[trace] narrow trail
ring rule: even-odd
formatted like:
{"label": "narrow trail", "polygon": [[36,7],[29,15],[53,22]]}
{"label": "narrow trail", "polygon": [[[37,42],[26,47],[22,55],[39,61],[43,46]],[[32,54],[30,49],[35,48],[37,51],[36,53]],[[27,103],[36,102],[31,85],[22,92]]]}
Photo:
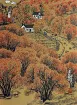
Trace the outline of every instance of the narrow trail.
{"label": "narrow trail", "polygon": [[[67,38],[60,36],[53,36],[49,33],[45,34],[47,35],[44,35],[48,40],[53,41],[56,43],[57,41],[60,45],[60,47],[58,51],[57,52],[59,56],[60,60],[61,58],[65,53],[75,49],[72,48],[74,47],[72,43],[70,42],[72,41],[68,41]],[[75,41],[75,43],[76,43],[76,42]]]}
{"label": "narrow trail", "polygon": [[[54,36],[45,35],[46,38],[49,40],[53,41],[54,40],[55,42],[59,42],[60,46],[62,46],[62,48],[60,48],[61,51],[60,51],[59,58],[61,58],[63,55],[65,51],[65,46],[63,45],[62,41],[59,40],[56,36],[54,37]],[[62,50],[61,50],[62,49]]]}

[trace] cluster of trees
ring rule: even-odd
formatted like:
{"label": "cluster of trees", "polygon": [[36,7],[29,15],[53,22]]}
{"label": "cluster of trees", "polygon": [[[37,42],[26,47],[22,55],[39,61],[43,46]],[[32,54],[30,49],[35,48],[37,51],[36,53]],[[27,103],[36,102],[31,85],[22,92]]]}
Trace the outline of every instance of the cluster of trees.
{"label": "cluster of trees", "polygon": [[[26,86],[29,89],[33,91],[33,90],[39,94],[41,100],[45,101],[50,98],[50,95],[52,95],[52,91],[57,88],[61,91],[63,92],[67,92],[70,87],[67,78],[67,74],[70,68],[75,77],[76,82],[77,80],[77,52],[73,51],[65,54],[60,61],[57,54],[54,50],[47,48],[44,46],[31,40],[24,32],[24,30],[19,28],[19,27],[14,24],[4,26],[0,26],[0,88],[5,98],[6,97],[11,95],[11,89],[14,88],[18,87],[22,85]],[[51,30],[49,31],[57,35],[62,35],[66,36],[68,40],[70,40],[75,37],[76,37],[77,32],[76,31],[76,25],[77,21],[76,16],[77,7],[76,5],[77,3],[72,0],[67,0],[69,1],[63,0],[59,1],[59,0],[33,0],[22,0],[17,5],[17,6],[13,8],[13,17],[18,21],[21,26],[22,23],[29,24],[34,24],[35,32],[38,33],[41,31],[46,31]],[[38,20],[38,21],[32,17],[32,13],[39,11],[43,13],[44,15],[42,20]]]}
{"label": "cluster of trees", "polygon": [[64,31],[66,32],[64,32],[68,40],[70,40],[76,37],[77,33],[77,29],[76,26],[75,26],[71,24],[70,25],[66,25],[65,30]]}
{"label": "cluster of trees", "polygon": [[[50,95],[52,95],[52,91],[57,88],[61,90],[59,91],[66,92],[67,92],[69,88],[70,88],[69,83],[66,77],[67,77],[67,73],[70,67],[72,69],[76,79],[77,79],[77,61],[76,57],[77,58],[76,54],[77,52],[70,52],[64,55],[64,56],[60,61],[57,54],[55,50],[49,49],[42,45],[33,41],[29,38],[25,34],[21,36],[16,33],[14,33],[14,29],[10,31],[11,25],[9,27],[9,25],[4,28],[5,29],[0,31],[0,88],[5,98],[11,95],[11,89],[14,88],[18,87],[22,85],[26,86],[29,89],[38,93],[40,97],[40,98],[43,102],[50,98]],[[17,31],[21,29],[17,27],[15,32],[19,32]],[[12,23],[12,27],[14,27],[13,25]]]}
{"label": "cluster of trees", "polygon": [[[66,0],[40,0],[41,1],[37,0],[36,1],[34,0],[24,0],[19,3],[18,4],[13,10],[13,14],[12,14],[20,24],[21,25],[23,24],[21,23],[30,24],[34,24],[35,33],[36,31],[37,33],[42,31],[43,32],[45,31],[59,35],[61,35],[65,37],[69,40],[71,40],[71,39],[76,37],[76,33],[74,32],[75,33],[74,35],[72,31],[71,34],[68,35],[66,31],[67,31],[67,28],[68,30],[69,32],[69,29],[67,27],[67,25],[71,27],[71,29],[76,31],[77,21],[76,15],[77,9],[77,1],[71,0],[66,1]],[[40,11],[44,15],[42,19],[40,20],[36,20],[38,19],[33,18],[32,14],[34,13],[32,12],[37,12]]]}

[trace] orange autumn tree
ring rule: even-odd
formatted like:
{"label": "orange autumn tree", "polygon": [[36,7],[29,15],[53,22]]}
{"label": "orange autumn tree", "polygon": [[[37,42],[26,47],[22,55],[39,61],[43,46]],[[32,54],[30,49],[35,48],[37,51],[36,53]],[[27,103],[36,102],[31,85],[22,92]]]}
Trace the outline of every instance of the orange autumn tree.
{"label": "orange autumn tree", "polygon": [[[19,47],[25,48],[28,47],[35,50],[36,52],[36,56],[40,58],[45,54],[46,54],[51,57],[58,58],[58,55],[55,50],[51,49],[50,49],[39,43],[37,43],[31,39],[29,38],[25,35],[21,37],[20,36],[20,40],[19,38],[20,42]],[[37,50],[37,48],[38,48],[38,49]]]}
{"label": "orange autumn tree", "polygon": [[62,61],[66,66],[67,70],[67,74],[70,69],[73,75],[74,75],[73,79],[75,80],[71,82],[73,83],[73,82],[77,81],[77,51],[72,51],[67,53],[62,57]]}
{"label": "orange autumn tree", "polygon": [[31,39],[32,38],[27,37],[27,33],[23,35],[24,36],[19,37],[19,43],[20,41],[19,46],[20,47],[24,48],[28,47],[32,47],[32,44],[33,46],[35,42]]}
{"label": "orange autumn tree", "polygon": [[71,11],[72,13],[76,13],[77,11],[77,1],[75,1],[73,0],[70,5]]}
{"label": "orange autumn tree", "polygon": [[62,33],[62,31],[64,27],[64,23],[65,21],[63,17],[61,16],[56,16],[53,20],[51,25],[51,29],[54,34],[56,34],[61,35]]}
{"label": "orange autumn tree", "polygon": [[70,68],[74,71],[72,72],[77,72],[77,66],[76,68],[77,62],[77,51],[72,51],[67,53],[62,57],[61,62],[62,60],[62,64],[63,62],[66,66],[68,71]]}
{"label": "orange autumn tree", "polygon": [[61,16],[65,14],[69,11],[69,7],[67,2],[61,3],[63,2],[59,2],[58,4],[57,2],[56,14]]}
{"label": "orange autumn tree", "polygon": [[5,30],[3,31],[1,31],[0,34],[0,48],[2,48],[2,47],[7,49],[8,50],[15,51],[16,48],[19,43],[19,38],[18,40],[19,37],[14,34],[9,32],[10,31]]}
{"label": "orange autumn tree", "polygon": [[44,28],[45,25],[46,27],[46,22],[43,20],[39,20],[35,22],[34,25],[34,29],[36,33],[41,33],[43,28]]}
{"label": "orange autumn tree", "polygon": [[76,14],[72,14],[70,17],[70,20],[71,24],[75,25],[76,27],[77,25],[77,15]]}
{"label": "orange autumn tree", "polygon": [[29,89],[33,90],[39,94],[40,95],[40,99],[44,102],[48,99],[49,99],[49,98],[52,93],[52,92],[55,88],[59,88],[61,92],[61,90],[63,90],[67,91],[68,85],[68,83],[64,76],[55,71],[54,71],[50,69],[46,66],[43,64],[38,64],[40,63],[36,64],[37,65],[33,64],[35,65],[31,64],[27,69],[26,74],[26,83]]}
{"label": "orange autumn tree", "polygon": [[[57,51],[55,51],[51,49],[49,49],[43,45],[38,43],[37,45],[37,43],[33,43],[31,47],[32,48],[37,52],[36,56],[40,58],[45,54],[46,54],[51,57],[58,58],[58,56],[56,52]],[[37,50],[37,48],[38,48],[38,49]]]}
{"label": "orange autumn tree", "polygon": [[76,26],[69,24],[65,26],[65,30],[64,31],[66,36],[68,40],[72,40],[71,39],[76,37],[77,31]]}
{"label": "orange autumn tree", "polygon": [[12,54],[12,58],[17,59],[19,59],[21,63],[22,67],[21,68],[21,74],[20,72],[21,76],[24,76],[25,73],[27,68],[28,67],[30,63],[34,63],[38,62],[38,58],[36,56],[36,51],[30,48],[24,48],[18,47],[14,53]]}
{"label": "orange autumn tree", "polygon": [[11,58],[12,52],[12,51],[2,48],[0,50],[0,58]]}
{"label": "orange autumn tree", "polygon": [[14,81],[17,79],[13,79],[17,77],[16,76],[20,73],[21,63],[17,60],[12,59],[8,58],[4,59],[0,59],[0,88],[5,98],[6,97],[7,97],[11,95],[11,90],[14,85],[15,87],[15,82],[17,85],[17,81]]}
{"label": "orange autumn tree", "polygon": [[13,33],[19,36],[23,36],[24,34],[24,30],[15,24],[11,24],[6,26],[5,27],[7,31],[8,29],[8,31]]}
{"label": "orange autumn tree", "polygon": [[62,62],[66,64],[67,63],[71,62],[75,64],[77,63],[77,51],[73,51],[66,53],[62,58]]}
{"label": "orange autumn tree", "polygon": [[45,65],[49,67],[51,69],[57,71],[57,72],[62,74],[66,76],[67,70],[65,65],[57,58],[57,59],[53,57],[51,57],[47,55],[43,55],[41,58],[41,62]]}

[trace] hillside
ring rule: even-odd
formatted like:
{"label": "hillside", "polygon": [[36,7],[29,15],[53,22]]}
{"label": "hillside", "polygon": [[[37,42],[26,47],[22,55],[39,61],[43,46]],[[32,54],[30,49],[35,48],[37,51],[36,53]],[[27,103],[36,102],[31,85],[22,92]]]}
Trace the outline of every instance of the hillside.
{"label": "hillside", "polygon": [[[16,23],[21,27],[22,23],[27,24],[34,24],[34,27],[35,33],[33,34],[30,33],[28,36],[29,36],[33,39],[40,42],[41,43],[42,43],[48,47],[51,48],[55,49],[59,55],[59,56],[63,56],[65,53],[73,50],[77,50],[76,44],[77,34],[77,24],[76,26],[77,20],[77,5],[76,7],[77,2],[72,0],[51,0],[53,1],[47,0],[40,1],[36,0],[35,2],[32,0],[27,0],[29,1],[23,0],[22,1],[22,2],[17,5],[18,6],[13,9],[13,14],[12,14],[15,18]],[[38,11],[42,12],[44,15],[42,19],[37,19],[33,18],[33,15],[32,17],[33,12],[38,12]],[[46,32],[47,36],[44,35],[44,32]],[[58,46],[55,45],[58,43]]]}
{"label": "hillside", "polygon": [[[57,85],[59,90],[63,93],[61,94],[68,93],[69,87],[68,81],[66,80],[67,70],[68,72],[68,67],[70,67],[69,62],[66,64],[64,64],[68,58],[67,59],[67,54],[62,58],[62,62],[61,59],[60,61],[57,54],[55,50],[50,49],[39,43],[38,44],[27,36],[27,34],[25,34],[24,30],[20,28],[15,24],[11,24],[4,26],[4,25],[0,27],[0,69],[0,74],[1,78],[0,79],[1,83],[0,85],[2,90],[3,96],[2,93],[0,97],[8,98],[12,98],[8,103],[12,101],[13,97],[13,95],[17,94],[18,97],[19,95],[19,93],[22,94],[21,92],[15,93],[13,92],[17,90],[15,89],[20,89],[17,91],[21,91],[20,88],[25,88],[26,93],[24,94],[31,94],[32,91],[39,99],[39,101],[42,94],[45,95],[44,93],[40,93],[40,91],[43,92],[41,85],[42,86],[50,86],[48,90],[46,91],[50,91],[50,93],[52,93],[52,88],[54,88],[54,91],[60,92],[55,88]],[[42,97],[42,99],[41,100],[45,101],[49,98],[51,94],[47,96],[47,98]],[[74,71],[76,74],[76,66],[73,66],[71,67],[75,69]],[[72,52],[68,55],[75,53],[76,52]],[[47,83],[45,84],[44,85],[44,80]],[[74,64],[71,60],[72,65],[74,65]],[[55,87],[53,87],[55,83],[56,83]],[[27,98],[28,97],[22,96],[25,98]],[[6,83],[3,85],[4,81]],[[48,81],[50,81],[49,83],[48,85]],[[7,101],[3,101],[4,103]],[[72,59],[73,61],[73,58],[69,58]],[[1,103],[4,105],[6,104]],[[40,82],[39,83],[39,84],[36,83]],[[53,84],[53,85],[50,84],[54,83]],[[10,84],[12,83],[13,85]],[[7,89],[9,89],[10,87],[10,90]],[[35,90],[33,91],[30,90]],[[35,91],[37,90],[38,92]],[[0,101],[2,102],[1,99]],[[43,79],[42,77],[43,75]],[[40,80],[41,78],[41,82]],[[56,81],[57,79],[57,83]],[[5,89],[4,87],[5,85]],[[23,89],[22,91],[24,91]],[[38,93],[39,91],[39,95]],[[48,92],[47,94],[49,94]],[[75,57],[76,59],[76,56]],[[45,80],[44,79],[45,77]],[[52,78],[54,79],[51,79]],[[8,85],[9,84],[11,85]],[[7,88],[6,87],[7,85]],[[40,89],[42,90],[39,90]]]}
{"label": "hillside", "polygon": [[[10,19],[8,16],[8,11],[9,7],[5,5],[7,4],[2,5],[1,3],[0,14],[1,12],[0,17],[1,22],[0,27],[0,101],[1,105],[8,105],[12,104],[17,105],[52,105],[50,104],[57,105],[76,105],[77,103],[76,99],[77,95],[77,63],[77,1],[71,0],[21,0],[21,1],[17,3],[17,5],[12,8],[12,13]],[[34,14],[37,14],[38,12],[38,17]],[[27,30],[24,28],[28,26]],[[28,32],[28,28],[30,28],[29,30]]]}
{"label": "hillside", "polygon": [[[74,76],[75,74],[75,79],[77,79],[77,52],[74,51],[66,53],[61,59],[60,61],[59,58],[55,50],[48,48],[45,46],[39,43],[38,44],[30,38],[28,37],[28,33],[25,34],[24,30],[20,28],[15,24],[11,24],[4,26],[5,25],[0,26],[0,69],[1,67],[0,72],[1,79],[0,77],[1,84],[0,84],[2,87],[0,88],[5,90],[7,90],[7,91],[6,95],[4,91],[4,94],[2,90],[0,94],[0,101],[2,104],[3,105],[7,105],[11,103],[12,101],[16,100],[15,104],[18,105],[18,104],[20,105],[24,103],[22,101],[24,101],[26,105],[30,104],[41,105],[47,103],[53,103],[54,101],[54,105],[57,105],[55,101],[56,101],[60,104],[61,103],[63,104],[64,100],[65,102],[68,94],[68,99],[69,101],[72,96],[73,91],[76,92],[75,88],[73,89],[69,87],[69,84],[66,78],[67,73],[70,67],[73,71]],[[42,94],[45,95],[44,93],[39,93],[41,92],[39,91],[44,92],[44,87],[42,86],[49,86],[48,92],[50,89],[50,93],[49,98],[47,95],[47,98],[42,97],[42,99],[40,99]],[[63,97],[62,102],[61,100],[56,100],[56,98],[58,99],[59,97],[60,94],[60,97]],[[7,86],[7,82],[8,83],[11,85],[12,82],[13,84],[12,88],[11,86],[10,88],[8,84]],[[5,81],[6,80],[5,84],[4,86],[2,81]],[[21,97],[21,101],[20,103],[18,103],[19,101]],[[48,102],[46,101],[47,99],[51,101]],[[34,102],[36,96],[37,98],[36,102],[35,100]],[[29,101],[27,99],[28,97],[30,98]],[[53,94],[53,99],[52,96],[52,92]],[[6,89],[6,85],[8,88]],[[16,99],[13,97],[17,97]],[[55,83],[52,85],[50,84]],[[9,89],[9,88],[12,90],[8,90]],[[8,94],[8,92],[9,92],[11,93]],[[54,90],[51,89],[54,88]],[[10,99],[10,100],[7,99],[11,98]],[[34,96],[33,98],[31,97]],[[5,98],[6,100],[3,99]],[[44,83],[45,81],[45,85]],[[5,89],[4,87],[5,85]],[[42,89],[43,87],[43,91]],[[71,93],[71,97],[70,95]],[[28,94],[29,96],[27,96]],[[65,94],[67,95],[64,95]]]}

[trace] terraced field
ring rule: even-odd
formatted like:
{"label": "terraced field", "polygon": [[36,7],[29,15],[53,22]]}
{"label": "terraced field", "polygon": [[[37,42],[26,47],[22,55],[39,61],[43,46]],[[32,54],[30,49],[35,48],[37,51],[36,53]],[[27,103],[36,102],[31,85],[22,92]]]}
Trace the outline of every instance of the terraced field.
{"label": "terraced field", "polygon": [[[73,39],[70,41],[69,41],[65,38],[61,36],[52,36],[49,34],[46,36],[42,35],[44,34],[38,34],[31,33],[27,34],[27,35],[37,42],[38,42],[48,47],[48,48],[52,48],[52,49],[56,50],[59,56],[60,57],[61,57],[66,53],[73,50],[77,50],[77,38]],[[57,50],[57,44],[59,44],[59,48]]]}
{"label": "terraced field", "polygon": [[43,34],[41,34],[30,33],[28,34],[27,35],[37,42],[42,44],[50,48],[55,49],[56,47],[56,41],[55,40],[51,40],[47,39]]}

